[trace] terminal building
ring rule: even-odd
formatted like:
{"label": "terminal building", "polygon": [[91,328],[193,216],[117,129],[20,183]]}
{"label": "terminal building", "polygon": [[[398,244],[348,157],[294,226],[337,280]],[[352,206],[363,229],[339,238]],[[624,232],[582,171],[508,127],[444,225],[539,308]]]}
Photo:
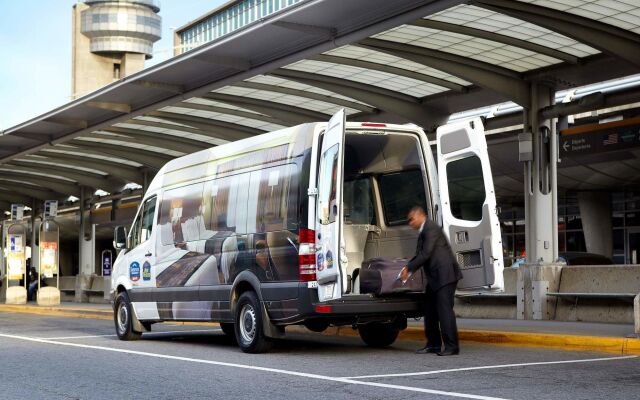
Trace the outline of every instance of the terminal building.
{"label": "terminal building", "polygon": [[[326,120],[341,107],[346,110],[348,120],[416,124],[432,135],[442,123],[478,116],[484,119],[500,215],[505,267],[526,256],[526,262],[553,263],[565,252],[588,252],[604,256],[617,264],[638,264],[640,238],[640,6],[631,1],[575,0],[569,5],[550,0],[522,1],[489,0],[461,1],[358,0],[343,2],[300,0],[234,0],[175,31],[176,58],[94,91],[90,102],[79,98],[65,107],[6,130],[0,137],[0,207],[7,212],[12,202],[31,206],[36,227],[42,200],[61,200],[59,221],[64,242],[60,274],[68,276],[100,274],[100,252],[110,248],[113,226],[130,222],[144,188],[167,160],[205,148],[300,123]],[[151,43],[159,37],[158,7],[152,1],[127,2],[141,34],[130,32],[127,40],[100,38],[91,24],[109,14],[113,1],[83,3],[82,30],[94,50],[110,61],[110,79],[116,79],[115,64],[127,63],[126,57],[116,60],[114,55],[135,53],[135,60],[149,56]],[[80,200],[69,202],[69,194]]]}

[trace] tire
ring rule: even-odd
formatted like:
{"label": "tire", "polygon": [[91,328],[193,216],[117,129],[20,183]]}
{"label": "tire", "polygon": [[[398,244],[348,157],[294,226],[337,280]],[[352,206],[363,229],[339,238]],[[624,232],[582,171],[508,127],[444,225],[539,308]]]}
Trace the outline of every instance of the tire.
{"label": "tire", "polygon": [[126,341],[139,340],[142,334],[133,330],[133,312],[132,307],[126,292],[121,292],[116,296],[114,311],[114,320],[117,337],[121,340]]}
{"label": "tire", "polygon": [[219,325],[224,334],[227,336],[235,338],[235,324],[231,323],[222,323],[222,321]]}
{"label": "tire", "polygon": [[241,350],[246,353],[262,353],[268,351],[272,346],[272,341],[264,335],[262,316],[259,300],[254,292],[249,291],[241,294],[235,308],[235,324],[234,324],[236,340]]}
{"label": "tire", "polygon": [[370,347],[381,348],[387,347],[393,344],[399,335],[400,329],[395,323],[382,323],[376,322],[358,326],[358,331],[362,340]]}

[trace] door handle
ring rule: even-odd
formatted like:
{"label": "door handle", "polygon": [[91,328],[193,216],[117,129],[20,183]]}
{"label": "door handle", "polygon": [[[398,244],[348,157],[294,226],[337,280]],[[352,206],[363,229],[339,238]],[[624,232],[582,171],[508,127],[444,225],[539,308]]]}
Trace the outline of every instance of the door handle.
{"label": "door handle", "polygon": [[147,252],[145,255],[145,257],[151,257],[152,255],[152,253],[151,252]]}

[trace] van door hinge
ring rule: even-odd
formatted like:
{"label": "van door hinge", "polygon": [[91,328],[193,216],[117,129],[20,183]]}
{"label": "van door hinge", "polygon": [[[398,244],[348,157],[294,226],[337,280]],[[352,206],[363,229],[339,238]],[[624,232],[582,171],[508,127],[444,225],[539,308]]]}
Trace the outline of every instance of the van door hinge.
{"label": "van door hinge", "polygon": [[308,196],[317,196],[318,194],[318,189],[316,188],[308,188],[307,192]]}

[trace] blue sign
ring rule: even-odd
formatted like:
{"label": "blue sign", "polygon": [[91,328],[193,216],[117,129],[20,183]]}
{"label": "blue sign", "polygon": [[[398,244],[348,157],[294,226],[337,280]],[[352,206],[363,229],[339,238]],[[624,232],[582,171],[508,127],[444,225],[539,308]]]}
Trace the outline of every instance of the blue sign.
{"label": "blue sign", "polygon": [[140,267],[139,263],[134,261],[130,265],[130,280],[135,282],[139,280],[140,278]]}
{"label": "blue sign", "polygon": [[111,251],[107,250],[106,250],[102,252],[102,268],[103,276],[111,276],[112,270],[112,255]]}
{"label": "blue sign", "polygon": [[151,278],[151,266],[149,262],[148,261],[145,261],[144,265],[143,263],[143,273],[142,271],[144,281],[149,281]]}
{"label": "blue sign", "polygon": [[328,269],[333,268],[333,256],[331,251],[329,250],[326,255],[326,268]]}
{"label": "blue sign", "polygon": [[317,270],[319,271],[323,271],[325,267],[324,262],[324,256],[322,253],[318,253],[317,256]]}

